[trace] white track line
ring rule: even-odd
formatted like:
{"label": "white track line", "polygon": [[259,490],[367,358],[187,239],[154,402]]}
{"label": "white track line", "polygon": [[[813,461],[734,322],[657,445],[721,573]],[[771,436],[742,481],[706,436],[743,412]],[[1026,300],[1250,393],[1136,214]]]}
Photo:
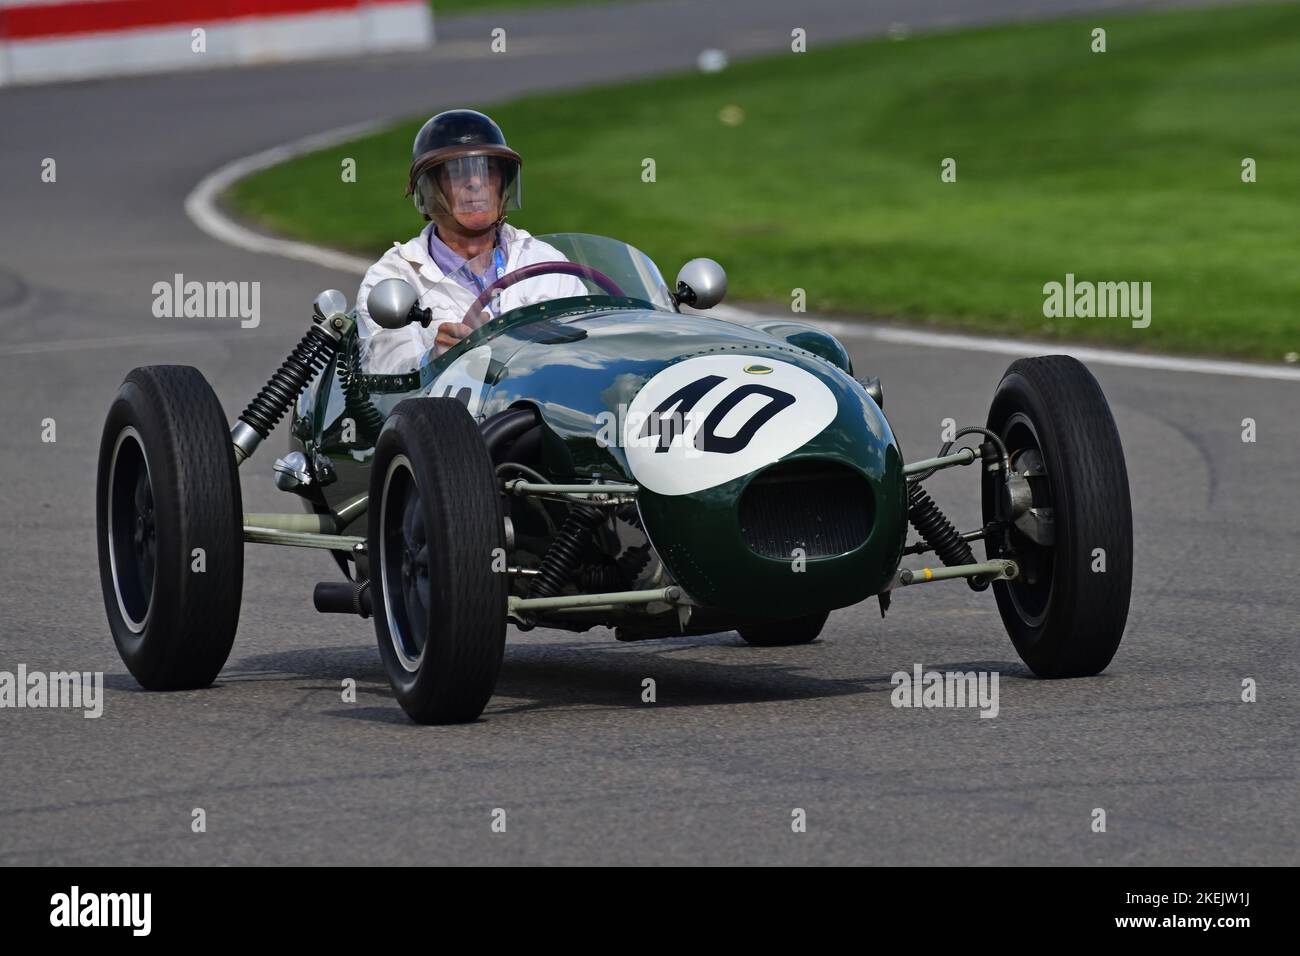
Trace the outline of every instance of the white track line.
{"label": "white track line", "polygon": [[[893,344],[1020,356],[1043,354],[1067,354],[1087,363],[1153,370],[1300,382],[1300,368],[1130,352],[1069,344],[905,329],[862,322],[844,322],[797,316],[822,327],[840,338],[874,340]],[[364,274],[371,261],[335,250],[258,233],[228,218],[217,205],[219,195],[241,178],[312,151],[324,149],[386,127],[390,121],[371,121],[316,134],[227,163],[202,179],[184,201],[185,212],[202,231],[224,243],[255,252],[291,258],[347,273]],[[773,317],[730,306],[717,306],[711,313],[742,322]]]}
{"label": "white track line", "polygon": [[[1020,357],[1048,354],[1067,354],[1085,363],[1155,370],[1300,382],[1300,368],[1218,360],[1129,352],[1058,342],[1049,342],[914,330],[868,323],[826,320],[813,317],[808,320],[841,339],[866,339],[895,344],[1000,354]],[[728,306],[718,306],[712,311],[722,317],[745,321],[760,317],[754,313]],[[768,314],[761,318],[772,319],[774,315]]]}
{"label": "white track line", "polygon": [[370,121],[320,133],[229,162],[203,178],[185,199],[184,206],[187,215],[202,231],[224,243],[251,251],[301,260],[339,271],[363,274],[371,263],[363,258],[306,243],[267,236],[240,225],[222,213],[217,204],[218,197],[239,179],[310,152],[331,147],[381,129],[388,122]]}
{"label": "white track line", "polygon": [[0,346],[0,357],[27,355],[71,351],[96,350],[108,348],[126,347],[135,348],[178,343],[211,344],[214,340],[211,334],[195,333],[156,334],[93,339],[50,340]]}

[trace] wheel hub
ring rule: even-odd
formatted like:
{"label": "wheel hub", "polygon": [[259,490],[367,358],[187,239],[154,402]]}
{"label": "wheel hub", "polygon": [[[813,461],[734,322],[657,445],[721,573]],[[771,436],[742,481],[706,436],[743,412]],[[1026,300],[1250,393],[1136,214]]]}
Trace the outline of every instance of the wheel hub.
{"label": "wheel hub", "polygon": [[132,632],[141,633],[148,615],[152,597],[157,555],[157,531],[151,482],[141,442],[133,427],[123,429],[113,450],[108,485],[108,534],[113,583],[123,621]]}
{"label": "wheel hub", "polygon": [[429,557],[422,503],[408,461],[396,459],[387,479],[381,506],[381,533],[380,550],[382,557],[383,600],[391,638],[402,665],[407,671],[414,671],[422,654],[429,617]]}

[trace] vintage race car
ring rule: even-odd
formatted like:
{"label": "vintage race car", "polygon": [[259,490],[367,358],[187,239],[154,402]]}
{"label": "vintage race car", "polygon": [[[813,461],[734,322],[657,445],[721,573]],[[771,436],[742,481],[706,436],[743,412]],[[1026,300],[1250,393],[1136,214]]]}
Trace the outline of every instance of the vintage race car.
{"label": "vintage race car", "polygon": [[[216,679],[233,645],[239,613],[246,543],[329,550],[343,573],[315,589],[316,609],[373,618],[378,646],[398,702],[416,722],[473,721],[491,698],[503,657],[507,625],[585,630],[601,624],[625,641],[736,630],[751,645],[807,644],[818,636],[830,611],[875,597],[883,615],[896,588],[955,578],[992,593],[1015,648],[1031,670],[1042,678],[1094,675],[1107,666],[1121,641],[1129,605],[1132,553],[1129,489],[1119,436],[1100,386],[1083,365],[1063,355],[1017,360],[996,387],[986,424],[959,429],[932,458],[907,463],[886,418],[879,379],[858,376],[842,343],[812,324],[777,317],[743,324],[700,314],[722,300],[726,275],[712,259],[691,260],[670,290],[647,255],[614,239],[568,233],[522,239],[537,245],[512,273],[474,261],[419,299],[400,278],[379,282],[366,298],[369,316],[394,334],[417,335],[413,326],[462,319],[476,330],[458,345],[399,374],[372,373],[343,294],[323,292],[307,334],[230,428],[213,390],[196,369],[180,366],[139,367],[128,375],[108,413],[98,467],[97,527],[103,593],[114,640],[131,674],[149,689],[201,688]],[[274,481],[303,507],[278,514],[244,514],[238,470],[290,410],[289,453],[274,463]],[[984,524],[957,531],[922,487],[935,470],[976,465]]]}

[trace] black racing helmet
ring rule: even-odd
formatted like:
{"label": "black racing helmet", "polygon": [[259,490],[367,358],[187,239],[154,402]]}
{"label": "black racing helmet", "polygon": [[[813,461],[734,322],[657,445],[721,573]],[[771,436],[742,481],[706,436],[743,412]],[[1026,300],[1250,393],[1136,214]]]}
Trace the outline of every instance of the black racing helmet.
{"label": "black racing helmet", "polygon": [[406,195],[411,196],[417,209],[426,220],[436,215],[449,215],[471,230],[493,228],[504,220],[508,209],[521,208],[521,156],[509,147],[499,126],[485,114],[469,109],[453,109],[434,115],[421,127],[414,141]]}

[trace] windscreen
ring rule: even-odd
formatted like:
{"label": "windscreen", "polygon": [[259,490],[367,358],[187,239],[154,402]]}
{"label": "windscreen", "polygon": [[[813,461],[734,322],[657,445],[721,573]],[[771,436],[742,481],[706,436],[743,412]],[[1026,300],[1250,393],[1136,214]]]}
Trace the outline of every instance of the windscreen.
{"label": "windscreen", "polygon": [[541,302],[575,297],[598,296],[629,297],[660,311],[676,311],[669,290],[653,260],[636,248],[615,239],[579,233],[564,233],[525,237],[495,248],[472,259],[434,285],[421,297],[420,307],[432,309],[434,323],[463,322],[472,329],[515,310]]}

